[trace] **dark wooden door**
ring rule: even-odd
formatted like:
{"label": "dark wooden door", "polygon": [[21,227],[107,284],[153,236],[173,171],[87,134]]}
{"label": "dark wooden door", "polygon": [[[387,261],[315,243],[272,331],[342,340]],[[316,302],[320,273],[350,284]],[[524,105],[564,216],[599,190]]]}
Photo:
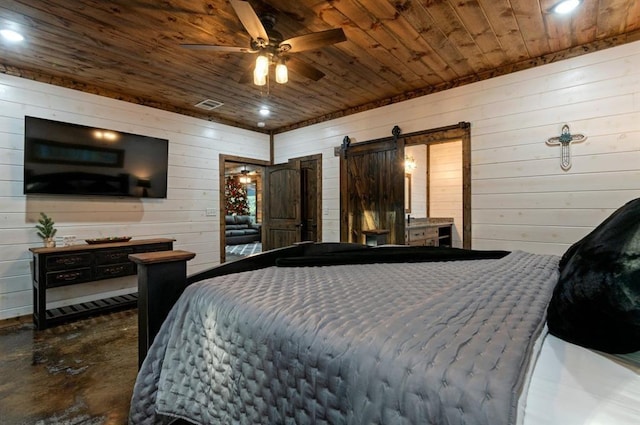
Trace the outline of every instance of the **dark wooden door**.
{"label": "dark wooden door", "polygon": [[302,240],[301,175],[300,160],[292,160],[285,164],[274,165],[266,167],[264,177],[264,205],[263,236],[262,247],[263,251],[291,245]]}
{"label": "dark wooden door", "polygon": [[302,241],[307,241],[320,242],[320,212],[319,203],[321,199],[321,192],[319,186],[321,181],[319,177],[321,162],[316,158],[311,159],[305,159],[301,160],[301,185],[302,191],[301,195],[302,205],[301,204],[302,212],[301,223]]}
{"label": "dark wooden door", "polygon": [[342,153],[341,164],[341,242],[365,243],[364,230],[388,230],[387,243],[404,244],[404,145],[402,140],[388,140],[371,143],[354,144]]}

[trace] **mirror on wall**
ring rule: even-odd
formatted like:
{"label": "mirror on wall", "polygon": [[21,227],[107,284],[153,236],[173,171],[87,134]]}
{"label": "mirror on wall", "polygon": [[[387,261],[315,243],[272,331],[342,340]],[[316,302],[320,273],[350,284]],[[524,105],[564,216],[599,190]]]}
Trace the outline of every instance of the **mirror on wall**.
{"label": "mirror on wall", "polygon": [[405,173],[405,187],[404,191],[405,195],[405,213],[411,213],[411,174],[407,173]]}
{"label": "mirror on wall", "polygon": [[405,211],[412,219],[441,218],[452,218],[454,223],[452,237],[454,246],[462,247],[463,199],[463,173],[462,140],[451,140],[442,142],[418,143],[405,146]]}
{"label": "mirror on wall", "polygon": [[428,217],[428,188],[427,179],[428,171],[427,144],[421,145],[413,145],[405,147],[405,210],[410,209],[405,213],[410,213],[412,217]]}

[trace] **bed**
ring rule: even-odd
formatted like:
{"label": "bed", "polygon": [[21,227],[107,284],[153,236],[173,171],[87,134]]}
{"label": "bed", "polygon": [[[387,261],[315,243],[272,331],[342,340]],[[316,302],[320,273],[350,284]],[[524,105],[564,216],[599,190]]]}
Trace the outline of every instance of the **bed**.
{"label": "bed", "polygon": [[[640,380],[632,352],[640,350],[636,324],[639,306],[626,300],[623,315],[632,323],[621,341],[614,340],[618,333],[595,331],[594,341],[572,340],[564,320],[548,321],[547,317],[573,314],[566,304],[567,281],[576,271],[594,245],[602,247],[602,233],[610,235],[614,226],[620,239],[610,243],[619,255],[621,250],[640,252],[639,222],[640,200],[626,205],[561,257],[514,251],[482,251],[419,247],[367,247],[350,244],[305,244],[243,260],[231,268],[216,268],[193,277],[163,323],[141,367],[134,389],[129,420],[131,424],[160,424],[178,421],[200,424],[526,424],[637,424],[640,417]],[[638,291],[638,271],[616,269],[617,276]],[[616,346],[631,355],[606,354],[600,350]],[[597,322],[610,320],[601,316]]]}

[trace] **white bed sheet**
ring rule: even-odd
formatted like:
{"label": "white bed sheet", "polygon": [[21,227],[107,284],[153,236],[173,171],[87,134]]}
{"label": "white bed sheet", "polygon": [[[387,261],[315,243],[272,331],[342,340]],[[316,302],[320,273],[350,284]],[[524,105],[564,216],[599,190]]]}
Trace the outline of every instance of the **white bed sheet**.
{"label": "white bed sheet", "polygon": [[544,340],[531,377],[527,394],[523,425],[640,425],[640,375],[638,367],[613,360],[609,356],[569,343],[547,333]]}

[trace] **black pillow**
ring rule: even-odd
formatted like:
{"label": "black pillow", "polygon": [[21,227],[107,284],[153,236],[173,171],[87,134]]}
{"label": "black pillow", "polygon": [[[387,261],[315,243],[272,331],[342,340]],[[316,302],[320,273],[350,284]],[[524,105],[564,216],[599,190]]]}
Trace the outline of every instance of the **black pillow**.
{"label": "black pillow", "polygon": [[628,353],[640,350],[640,198],[629,202],[616,211],[589,234],[569,248],[561,259],[559,266],[559,278],[547,311],[548,326],[550,333],[572,343],[610,353]]}

